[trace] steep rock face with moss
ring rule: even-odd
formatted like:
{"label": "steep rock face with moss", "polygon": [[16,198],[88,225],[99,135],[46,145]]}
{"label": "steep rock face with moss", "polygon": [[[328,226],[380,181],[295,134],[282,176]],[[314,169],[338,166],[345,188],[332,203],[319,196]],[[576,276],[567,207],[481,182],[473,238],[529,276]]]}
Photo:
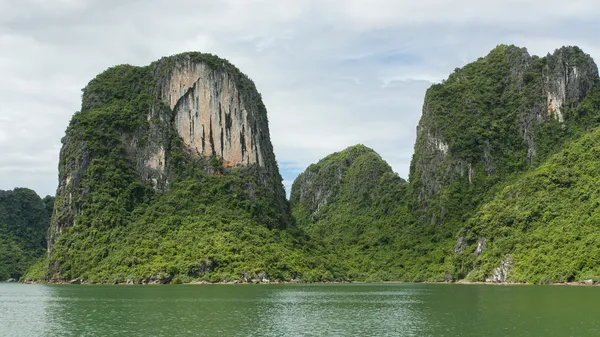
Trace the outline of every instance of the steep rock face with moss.
{"label": "steep rock face with moss", "polygon": [[598,169],[599,158],[597,145],[600,135],[600,89],[596,85],[575,108],[568,109],[564,119],[568,124],[561,128],[566,138],[565,144],[536,167],[507,179],[494,188],[483,203],[473,212],[457,233],[454,251],[450,259],[453,264],[455,278],[465,278],[469,280],[496,282],[502,281],[543,283],[579,281],[588,283],[600,281],[600,264],[597,259],[599,212],[597,181],[599,176]]}
{"label": "steep rock face with moss", "polygon": [[[571,142],[537,168],[522,175],[514,181],[506,184],[487,202],[481,206],[465,224],[459,234],[459,241],[453,257],[457,278],[466,278],[470,280],[494,282],[503,281],[542,283],[581,281],[600,281],[600,203],[600,191],[597,186],[600,182],[600,129],[596,129]],[[600,115],[600,96],[595,104]]]}
{"label": "steep rock face with moss", "polygon": [[[443,83],[434,85],[427,91],[421,120],[417,129],[417,139],[410,171],[410,178],[413,204],[412,209],[418,222],[431,227],[431,231],[448,235],[467,218],[494,185],[511,174],[522,171],[538,163],[557,150],[573,133],[574,129],[585,128],[585,122],[570,114],[598,83],[598,70],[591,57],[576,47],[564,47],[545,57],[530,56],[525,49],[504,45],[496,48],[488,55],[456,71]],[[439,225],[448,229],[439,231]]]}
{"label": "steep rock face with moss", "polygon": [[290,202],[299,226],[307,231],[316,245],[322,249],[318,254],[325,260],[333,279],[373,279],[378,280],[399,279],[396,266],[398,255],[394,245],[399,229],[406,220],[406,193],[407,183],[393,172],[390,166],[373,150],[363,145],[357,145],[328,156],[316,163],[311,165],[297,177],[292,186]]}
{"label": "steep rock face with moss", "polygon": [[[131,232],[131,226],[160,199],[174,198],[185,189],[197,189],[197,195],[185,197],[200,203],[189,207],[218,205],[237,215],[244,214],[249,226],[261,225],[267,229],[284,229],[291,224],[288,205],[270,140],[266,109],[252,81],[227,61],[209,54],[187,53],[165,58],[144,67],[124,65],[111,68],[96,77],[83,91],[82,109],[73,116],[62,142],[59,169],[59,185],[56,198],[56,209],[49,235],[49,278],[61,279],[81,276],[87,267],[109,258],[114,248],[101,248],[106,232]],[[77,262],[76,252],[82,253],[93,248],[98,250],[96,260]],[[114,273],[115,266],[107,262],[104,274]],[[94,239],[98,230],[102,240]],[[169,274],[183,273],[176,269]],[[99,273],[87,273],[98,278]]]}
{"label": "steep rock face with moss", "polygon": [[24,188],[17,188],[10,191],[0,191],[0,282],[12,278],[18,280],[35,261],[43,256],[46,250],[46,234],[50,220],[54,198],[49,196],[43,199],[38,196],[34,191]]}

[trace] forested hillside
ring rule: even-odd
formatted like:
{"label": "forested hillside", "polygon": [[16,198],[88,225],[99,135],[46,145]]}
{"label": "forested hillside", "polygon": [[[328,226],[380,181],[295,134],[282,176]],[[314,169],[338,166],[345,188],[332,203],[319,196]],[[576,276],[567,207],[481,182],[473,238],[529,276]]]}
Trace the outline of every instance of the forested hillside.
{"label": "forested hillside", "polygon": [[[484,280],[546,283],[590,279],[597,280],[600,262],[594,249],[596,233],[599,228],[594,216],[597,205],[593,186],[597,176],[594,140],[598,139],[596,129],[600,124],[600,92],[597,67],[591,57],[576,47],[563,47],[544,57],[530,56],[526,49],[502,44],[482,58],[454,71],[448,79],[430,87],[425,97],[408,183],[399,185],[389,180],[378,187],[373,184],[349,184],[345,181],[385,181],[371,178],[384,174],[378,165],[364,166],[357,174],[345,173],[352,164],[351,149],[327,157],[309,168],[296,179],[292,191],[293,213],[315,242],[320,242],[349,266],[343,270],[370,270],[382,280],[429,281]],[[388,263],[380,263],[379,256],[389,256]],[[394,194],[379,193],[383,186]],[[366,238],[379,238],[376,244]],[[373,255],[365,254],[375,247]],[[347,185],[361,187],[350,190]]]}
{"label": "forested hillside", "polygon": [[25,273],[28,268],[46,253],[46,234],[50,221],[54,198],[49,196],[42,199],[33,191],[25,188],[17,188],[10,191],[0,191],[0,281],[12,278],[17,280]]}
{"label": "forested hillside", "polygon": [[330,278],[346,280],[369,280],[398,279],[397,265],[402,256],[394,245],[399,234],[398,229],[407,221],[406,204],[407,183],[393,172],[390,166],[373,150],[362,145],[357,145],[328,156],[317,163],[309,166],[294,182],[291,194],[291,206],[300,228],[306,231],[322,251],[317,254],[322,256],[327,267],[331,272]]}
{"label": "forested hillside", "polygon": [[82,110],[75,113],[67,129],[60,156],[58,189],[53,214],[49,197],[43,201],[22,189],[0,195],[0,244],[1,250],[0,278],[20,277],[26,268],[44,252],[48,216],[53,215],[47,242],[49,254],[29,270],[25,279],[58,282],[79,279],[89,282],[174,283],[197,281],[265,282],[270,281],[470,281],[551,283],[600,279],[598,198],[600,173],[600,91],[598,69],[592,58],[577,47],[563,47],[544,57],[531,56],[526,49],[501,44],[486,56],[455,70],[447,79],[430,87],[426,92],[408,181],[400,178],[374,150],[358,144],[332,154],[309,166],[294,182],[287,202],[269,134],[267,111],[252,81],[226,60],[208,54],[186,53],[162,59],[142,68],[126,65],[111,68],[94,78],[83,91]]}
{"label": "forested hillside", "polygon": [[296,233],[270,141],[266,110],[252,81],[227,61],[209,54],[188,53],[162,59],[146,67],[120,66],[109,69],[92,80],[83,91],[82,110],[74,115],[67,129],[61,152],[56,210],[50,230],[48,260],[33,269],[27,278],[57,281],[79,278],[95,282],[173,282],[196,280],[221,281],[244,279],[292,279],[313,268],[304,261],[302,235]]}

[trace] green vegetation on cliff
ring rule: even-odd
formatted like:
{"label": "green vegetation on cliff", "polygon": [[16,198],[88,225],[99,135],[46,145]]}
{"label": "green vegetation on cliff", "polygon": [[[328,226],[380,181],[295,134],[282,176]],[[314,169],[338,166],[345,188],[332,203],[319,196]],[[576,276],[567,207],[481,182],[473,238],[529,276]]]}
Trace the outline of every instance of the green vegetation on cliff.
{"label": "green vegetation on cliff", "polygon": [[[378,154],[361,144],[330,155],[309,167],[293,183],[289,206],[285,199],[280,176],[270,142],[265,108],[253,83],[230,63],[209,54],[189,53],[163,59],[145,67],[115,66],[97,77],[84,89],[82,110],[74,115],[64,138],[59,167],[59,185],[49,237],[50,255],[31,268],[27,278],[53,280],[83,279],[97,282],[130,281],[184,282],[193,280],[218,281],[253,279],[449,281],[460,279],[546,283],[590,279],[600,281],[599,243],[600,153],[600,90],[597,67],[591,58],[576,47],[564,47],[545,57],[530,56],[525,49],[501,45],[479,60],[454,71],[445,82],[433,85],[426,94],[408,182],[398,177]],[[0,244],[15,252],[15,239],[24,236],[0,230]],[[44,250],[39,241],[38,254],[26,255],[28,265]],[[212,114],[202,120],[200,109],[209,109]],[[5,273],[0,267],[0,278],[22,274]],[[195,83],[187,83],[190,75],[198,75]],[[227,160],[223,151],[231,151]]]}
{"label": "green vegetation on cliff", "polygon": [[[456,255],[454,263],[458,270],[457,276],[481,281],[490,276],[502,261],[511,261],[511,269],[507,276],[508,281],[543,283],[581,281],[589,279],[600,282],[600,175],[600,129],[596,129],[570,144],[536,169],[523,175],[503,188],[491,201],[483,205],[467,223],[461,234],[461,240],[464,244]],[[480,251],[476,251],[479,243]]]}
{"label": "green vegetation on cliff", "polygon": [[[291,223],[280,177],[268,138],[264,143],[254,144],[267,150],[264,167],[253,164],[226,169],[220,157],[197,155],[183,142],[174,126],[175,113],[161,98],[171,73],[188,64],[199,64],[209,67],[209,71],[233,78],[241,96],[233,98],[246,104],[241,108],[254,111],[247,118],[253,124],[249,126],[268,136],[268,126],[258,124],[266,121],[266,111],[252,82],[228,62],[208,54],[189,53],[163,59],[146,67],[120,66],[109,69],[97,77],[84,89],[82,110],[74,115],[63,139],[59,172],[60,185],[50,235],[51,247],[44,278],[50,280],[67,280],[77,278],[101,282],[132,280],[139,281],[144,278],[188,280],[197,279],[214,281],[256,277],[262,272],[275,279],[292,279],[313,268],[304,266],[298,243],[304,237],[296,233]],[[31,272],[31,278],[39,277],[39,272]],[[218,118],[225,114],[219,105]]]}
{"label": "green vegetation on cliff", "polygon": [[469,217],[492,187],[514,173],[521,172],[542,162],[551,154],[556,152],[566,141],[580,134],[580,130],[590,126],[590,118],[571,112],[598,82],[598,70],[592,59],[576,47],[564,47],[543,58],[529,56],[526,50],[512,46],[501,45],[490,52],[487,56],[456,70],[443,83],[432,85],[426,93],[410,174],[414,213],[418,221],[431,230],[432,235],[450,236]]}
{"label": "green vegetation on cliff", "polygon": [[292,187],[290,202],[299,227],[304,229],[321,251],[313,253],[321,256],[323,262],[330,273],[326,278],[358,280],[389,280],[398,279],[397,267],[401,258],[400,251],[393,245],[407,218],[405,197],[408,184],[393,172],[390,166],[373,150],[362,145],[357,145],[328,156],[317,163],[311,165],[295,181]]}
{"label": "green vegetation on cliff", "polygon": [[[349,192],[344,182],[358,150],[352,148],[332,155],[311,166],[294,182],[291,201],[294,215],[315,241],[341,260],[338,264],[351,278],[417,281],[446,281],[459,279],[534,282],[559,282],[597,278],[600,264],[595,259],[596,236],[594,183],[597,176],[595,152],[590,146],[598,134],[589,132],[600,124],[600,92],[597,67],[591,58],[576,47],[564,47],[543,58],[529,55],[526,50],[512,46],[498,46],[487,56],[456,70],[445,82],[431,86],[426,95],[408,183],[391,199],[380,196],[374,183]],[[376,164],[355,171],[351,181],[364,181],[383,174]],[[368,253],[373,244],[372,238],[385,238],[385,243]],[[390,256],[389,263],[380,263],[380,256]],[[391,212],[381,212],[377,205],[385,205]],[[372,197],[362,200],[363,193]]]}
{"label": "green vegetation on cliff", "polygon": [[426,279],[459,279],[465,277],[468,268],[461,259],[459,265],[455,265],[454,256],[460,231],[487,201],[493,198],[504,185],[543,163],[570,141],[579,137],[597,125],[600,114],[598,107],[598,70],[591,57],[576,47],[564,47],[543,58],[529,56],[526,50],[511,46],[498,46],[487,56],[456,70],[447,80],[430,88],[426,95],[410,172],[411,213],[414,222],[408,242],[414,243]]}
{"label": "green vegetation on cliff", "polygon": [[18,280],[33,263],[43,256],[46,251],[46,234],[50,221],[54,198],[49,196],[42,200],[34,191],[23,188],[17,188],[11,191],[0,191],[0,281],[12,278]]}
{"label": "green vegetation on cliff", "polygon": [[[53,248],[51,262],[59,263],[62,279],[78,278],[94,281],[141,281],[143,277],[154,276],[185,281],[197,280],[214,281],[224,281],[240,279],[245,274],[249,279],[262,272],[274,279],[290,279],[302,276],[302,272],[313,267],[305,265],[300,243],[289,231],[270,229],[259,221],[260,217],[254,215],[256,204],[248,200],[244,172],[232,172],[222,176],[207,175],[183,180],[173,184],[168,192],[156,195],[152,201],[134,208],[122,224],[111,224],[102,220],[111,218],[99,217],[97,212],[92,219],[81,215],[75,225],[66,229],[59,237]],[[104,212],[100,215],[113,217],[115,213]]]}

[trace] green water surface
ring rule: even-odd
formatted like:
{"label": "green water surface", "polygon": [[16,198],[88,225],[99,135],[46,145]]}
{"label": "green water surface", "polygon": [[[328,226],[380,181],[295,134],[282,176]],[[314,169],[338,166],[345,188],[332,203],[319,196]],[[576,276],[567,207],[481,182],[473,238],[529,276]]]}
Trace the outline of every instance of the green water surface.
{"label": "green water surface", "polygon": [[263,285],[155,285],[150,286],[60,285],[40,285],[0,284],[0,336],[355,336],[600,336],[600,287],[514,286],[423,284]]}

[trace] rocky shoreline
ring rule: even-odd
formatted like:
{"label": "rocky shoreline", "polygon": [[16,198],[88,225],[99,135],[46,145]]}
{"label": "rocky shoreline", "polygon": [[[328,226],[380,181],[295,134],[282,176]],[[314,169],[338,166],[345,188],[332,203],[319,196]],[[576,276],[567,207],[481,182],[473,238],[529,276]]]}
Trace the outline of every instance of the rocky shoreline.
{"label": "rocky shoreline", "polygon": [[[26,280],[19,283],[26,284],[70,285],[75,285],[79,284],[86,285],[152,285],[171,284],[194,285],[232,285],[237,284],[241,285],[260,284],[275,285],[279,284],[283,285],[294,284],[389,284],[417,284],[421,283],[428,284],[451,284],[474,285],[501,285],[505,286],[526,285],[537,285],[532,283],[516,282],[498,282],[468,281],[462,280],[451,282],[429,282],[431,281],[419,282],[391,281],[368,282],[362,281],[330,281],[310,282],[299,280],[282,281],[278,280],[239,280],[214,282],[204,281],[195,281],[178,283],[166,282],[159,280],[141,280],[139,281],[127,280],[123,282],[97,282],[78,279],[68,281],[63,280],[57,281],[40,281]],[[600,286],[600,282],[596,282],[592,280],[586,280],[579,282],[556,282],[542,285],[561,286]],[[10,281],[3,281],[2,283],[10,283]]]}
{"label": "rocky shoreline", "polygon": [[520,282],[493,282],[471,281],[464,281],[459,281],[449,283],[456,284],[473,284],[496,285],[541,285],[564,286],[600,286],[600,282],[595,282],[592,280],[586,280],[579,282],[555,282],[547,284],[539,284]]}
{"label": "rocky shoreline", "polygon": [[[171,284],[194,285],[214,285],[221,284],[219,285],[227,284],[231,285],[236,284],[244,284],[248,285],[253,284],[322,284],[365,283],[371,283],[369,282],[337,281],[308,282],[299,280],[283,281],[275,280],[277,281],[245,281],[241,280],[213,282],[205,281],[195,281],[178,283],[170,282],[162,282],[159,280],[146,282],[144,281],[138,281],[128,280],[124,282],[100,282],[81,280],[75,280],[67,281],[63,280],[57,281],[40,281],[26,280],[21,282],[24,284],[37,284],[60,285],[158,285]],[[396,283],[407,283],[405,282],[393,282]]]}
{"label": "rocky shoreline", "polygon": [[2,281],[0,281],[0,283],[18,283],[19,281],[15,279],[11,278],[10,279]]}

